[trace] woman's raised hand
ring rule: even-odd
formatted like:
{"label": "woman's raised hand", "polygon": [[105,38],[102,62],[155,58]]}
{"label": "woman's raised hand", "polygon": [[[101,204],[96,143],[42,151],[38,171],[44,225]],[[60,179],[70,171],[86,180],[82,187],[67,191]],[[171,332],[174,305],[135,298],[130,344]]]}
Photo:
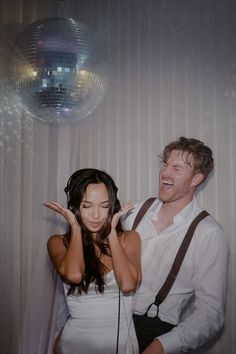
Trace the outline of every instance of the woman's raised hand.
{"label": "woman's raised hand", "polygon": [[120,218],[128,212],[134,208],[133,204],[129,202],[125,203],[124,203],[119,211],[120,212],[115,213],[112,218],[111,227],[112,229],[116,229],[116,227],[118,223]]}
{"label": "woman's raised hand", "polygon": [[74,214],[71,211],[60,204],[56,202],[45,202],[43,205],[52,210],[62,215],[65,219],[70,225],[71,226],[76,223],[77,224],[78,224]]}

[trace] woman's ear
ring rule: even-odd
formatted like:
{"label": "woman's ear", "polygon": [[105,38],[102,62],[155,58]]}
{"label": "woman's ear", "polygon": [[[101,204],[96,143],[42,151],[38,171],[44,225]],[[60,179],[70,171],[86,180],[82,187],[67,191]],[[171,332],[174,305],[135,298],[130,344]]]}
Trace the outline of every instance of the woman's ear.
{"label": "woman's ear", "polygon": [[203,173],[198,172],[198,173],[195,174],[192,179],[192,186],[196,187],[203,182],[204,178],[204,177]]}

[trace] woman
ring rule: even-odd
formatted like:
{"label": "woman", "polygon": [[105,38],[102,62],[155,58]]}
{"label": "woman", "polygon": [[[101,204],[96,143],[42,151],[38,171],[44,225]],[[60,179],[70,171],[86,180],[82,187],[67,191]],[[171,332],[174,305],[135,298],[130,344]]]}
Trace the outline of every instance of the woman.
{"label": "woman", "polygon": [[135,290],[140,280],[140,237],[135,231],[123,231],[119,219],[133,207],[129,204],[124,205],[122,209],[117,198],[117,189],[112,178],[105,172],[95,169],[86,168],[77,171],[71,176],[65,189],[68,202],[68,208],[62,207],[58,202],[46,202],[45,206],[61,214],[69,224],[68,234],[51,236],[48,242],[48,252],[57,272],[63,280],[65,293],[69,311],[69,317],[63,329],[62,334],[56,349],[57,354],[112,354],[118,353],[125,354],[138,353],[138,346],[132,320],[132,294]]}

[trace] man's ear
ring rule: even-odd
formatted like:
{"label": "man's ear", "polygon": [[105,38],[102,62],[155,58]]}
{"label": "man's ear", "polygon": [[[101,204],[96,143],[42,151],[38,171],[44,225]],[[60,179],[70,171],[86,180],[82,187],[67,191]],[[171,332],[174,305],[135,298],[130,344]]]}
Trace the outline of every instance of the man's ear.
{"label": "man's ear", "polygon": [[192,186],[196,187],[200,184],[201,184],[204,179],[204,175],[201,173],[199,172],[195,174],[192,179]]}

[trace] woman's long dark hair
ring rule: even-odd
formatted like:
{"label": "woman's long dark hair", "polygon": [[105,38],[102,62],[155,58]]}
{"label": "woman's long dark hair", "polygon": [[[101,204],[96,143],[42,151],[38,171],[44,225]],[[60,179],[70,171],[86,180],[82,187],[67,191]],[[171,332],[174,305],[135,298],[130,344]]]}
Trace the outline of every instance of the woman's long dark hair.
{"label": "woman's long dark hair", "polygon": [[[97,291],[103,293],[105,284],[104,279],[104,274],[107,270],[101,262],[95,251],[94,241],[99,248],[102,254],[110,255],[109,249],[107,245],[106,238],[110,232],[112,216],[120,210],[121,206],[117,196],[118,189],[113,180],[106,172],[91,168],[85,168],[77,171],[71,175],[65,188],[65,192],[67,196],[67,206],[75,215],[78,222],[81,227],[85,266],[85,273],[82,281],[78,284],[71,284],[69,291],[69,293],[74,293],[76,288],[79,293],[88,291],[89,285],[94,281],[96,290]],[[80,205],[89,184],[98,184],[103,182],[108,190],[109,208],[107,222],[98,233],[96,241],[93,240],[91,232],[86,228],[81,219],[80,212]],[[65,244],[67,248],[70,241],[71,233],[70,227],[65,237]],[[120,221],[117,226],[117,232],[120,233],[123,231]]]}

